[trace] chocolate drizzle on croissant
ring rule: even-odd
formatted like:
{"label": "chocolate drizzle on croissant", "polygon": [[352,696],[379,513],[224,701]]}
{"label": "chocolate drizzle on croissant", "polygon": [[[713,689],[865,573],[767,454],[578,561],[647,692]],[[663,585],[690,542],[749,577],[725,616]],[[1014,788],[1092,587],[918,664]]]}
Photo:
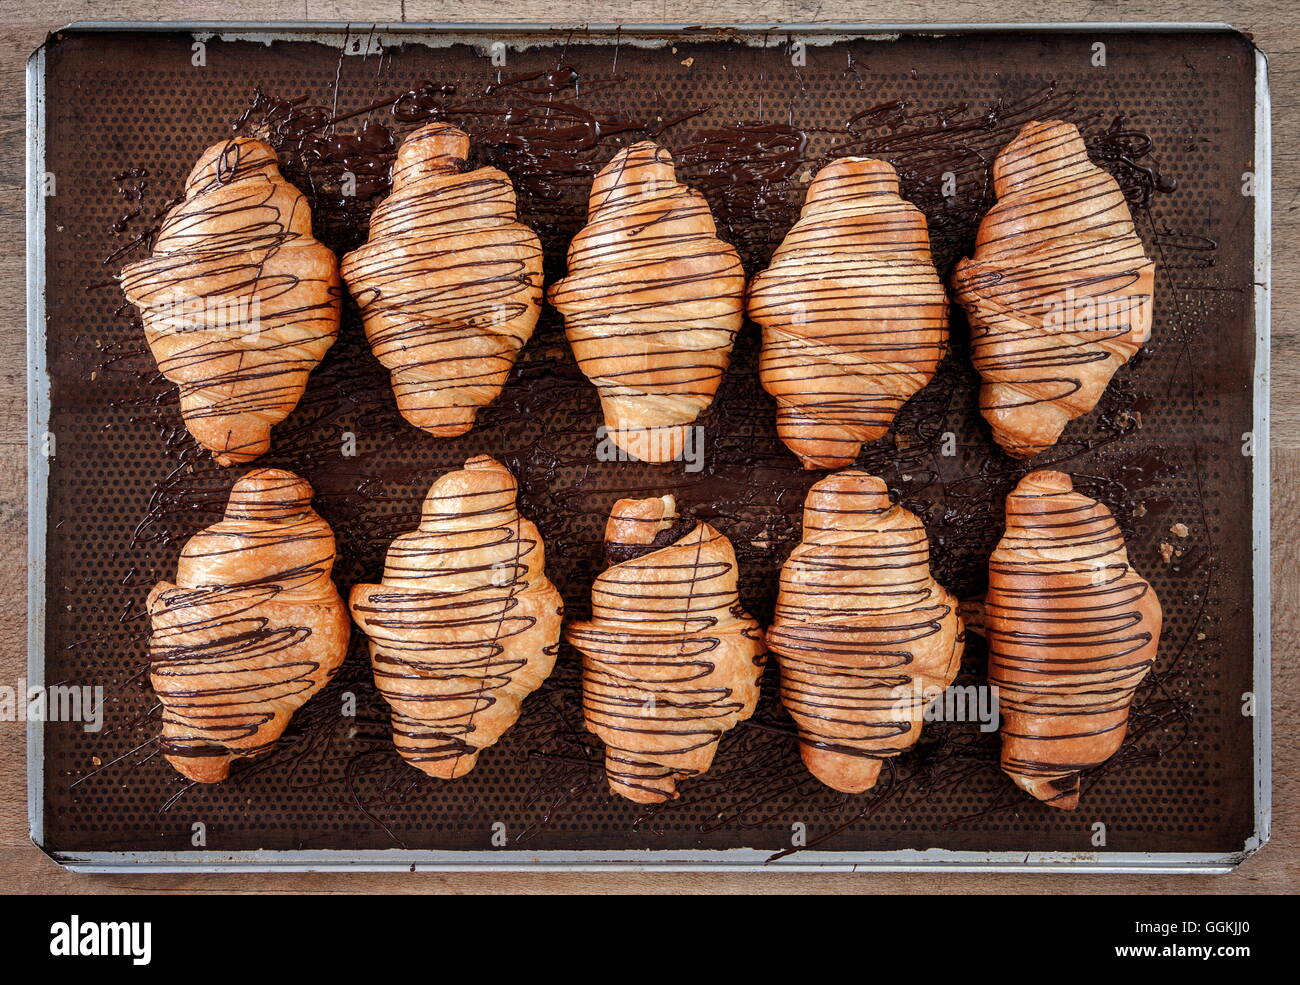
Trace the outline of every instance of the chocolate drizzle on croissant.
{"label": "chocolate drizzle on croissant", "polygon": [[537,235],[516,219],[516,197],[509,177],[492,166],[465,171],[470,142],[466,133],[446,123],[432,123],[412,133],[402,144],[392,174],[392,193],[371,216],[369,241],[343,259],[342,274],[360,307],[368,340],[376,357],[390,372],[398,408],[406,420],[438,437],[455,437],[471,429],[479,409],[494,400],[504,386],[520,349],[530,338],[538,318],[542,296],[542,252]]}
{"label": "chocolate drizzle on croissant", "polygon": [[335,255],[312,237],[310,209],[304,196],[281,176],[273,149],[259,141],[236,137],[208,148],[186,181],[185,197],[164,219],[150,258],[125,266],[120,275],[124,296],[140,310],[148,343],[163,375],[178,386],[182,414],[189,432],[223,465],[248,462],[269,449],[271,428],[290,414],[303,394],[308,377],[337,337],[341,296]]}
{"label": "chocolate drizzle on croissant", "polygon": [[763,387],[777,399],[777,434],[808,468],[839,468],[853,463],[862,445],[886,434],[902,404],[930,381],[946,350],[948,301],[932,260],[925,216],[901,197],[898,176],[889,163],[863,158],[841,158],[824,167],[813,179],[800,217],[773,256],[771,265],[750,283],[748,314],[764,328],[760,371]]}
{"label": "chocolate drizzle on croissant", "polygon": [[198,783],[225,780],[235,758],[258,756],[275,744],[295,711],[322,688],[345,658],[350,631],[345,609],[331,578],[336,543],[329,525],[311,509],[312,487],[291,472],[267,469],[251,471],[234,484],[223,520],[193,535],[180,554],[175,583],[161,582],[149,594],[151,682],[162,705],[161,748],[167,760],[180,772]]}
{"label": "chocolate drizzle on croissant", "polygon": [[803,538],[783,566],[774,622],[767,632],[768,645],[781,664],[781,700],[799,727],[802,757],[809,770],[825,784],[843,792],[860,793],[875,786],[883,760],[910,749],[920,736],[924,707],[956,677],[964,647],[964,634],[955,599],[930,574],[928,537],[916,515],[891,502],[883,480],[853,469],[827,477],[812,486],[804,503]]}
{"label": "chocolate drizzle on croissant", "polygon": [[397,538],[390,547],[382,583],[355,585],[350,600],[353,617],[368,636],[376,686],[392,708],[393,738],[399,753],[413,766],[434,777],[454,779],[474,769],[479,752],[495,743],[520,715],[522,701],[548,677],[556,660],[563,603],[544,571],[544,546],[537,528],[516,509],[516,480],[501,463],[482,455],[436,480],[426,496],[418,529]]}
{"label": "chocolate drizzle on croissant", "polygon": [[726,369],[735,338],[742,325],[744,274],[737,252],[719,238],[708,203],[700,193],[678,182],[670,154],[648,140],[621,151],[596,177],[590,197],[588,223],[573,239],[568,252],[568,275],[550,288],[550,301],[565,316],[566,332],[580,368],[598,389],[609,439],[642,461],[667,462],[681,455],[692,423],[711,404]]}
{"label": "chocolate drizzle on croissant", "polygon": [[953,286],[971,321],[972,361],[984,380],[979,403],[998,443],[1011,455],[1028,459],[1055,444],[1067,422],[1093,410],[1117,369],[1131,358],[1151,334],[1154,266],[1135,231],[1128,205],[1115,179],[1091,162],[1076,126],[1059,122],[1028,123],[996,159],[992,173],[998,201],[980,223],[974,257],[957,264]]}
{"label": "chocolate drizzle on croissant", "polygon": [[[583,654],[583,703],[586,725],[606,746],[605,768],[611,791],[637,803],[658,803],[678,797],[677,782],[704,773],[710,766],[723,732],[751,716],[757,704],[764,650],[758,625],[739,605],[735,554],[729,541],[706,523],[698,523],[671,544],[613,566],[597,577],[592,589],[592,619],[570,624],[565,638]],[[604,535],[608,544],[647,545],[675,523],[677,513],[671,496],[641,500],[620,500],[614,507]]]}
{"label": "chocolate drizzle on croissant", "polygon": [[1006,531],[989,560],[989,586],[978,631],[987,636],[989,651],[988,682],[999,689],[1003,769],[1020,787],[1051,806],[1073,810],[1079,803],[1079,773],[1103,763],[1118,750],[1126,734],[1131,699],[1156,659],[1161,630],[1161,606],[1151,586],[1131,567],[1120,528],[1107,507],[1075,491],[1068,474],[1040,470],[1024,477],[1006,500]]}

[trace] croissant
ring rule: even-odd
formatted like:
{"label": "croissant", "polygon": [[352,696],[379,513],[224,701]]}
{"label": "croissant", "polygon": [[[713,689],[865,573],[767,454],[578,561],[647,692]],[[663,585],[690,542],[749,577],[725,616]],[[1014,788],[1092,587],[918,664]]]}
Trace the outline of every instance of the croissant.
{"label": "croissant", "polygon": [[568,275],[551,287],[550,301],[564,316],[567,335],[580,368],[598,389],[608,438],[623,451],[645,462],[669,462],[683,453],[691,423],[710,405],[722,379],[743,317],[744,273],[736,250],[718,238],[708,203],[700,193],[678,182],[670,153],[647,140],[621,151],[596,177],[590,197],[588,223],[573,239],[568,252]]}
{"label": "croissant", "polygon": [[341,296],[335,254],[312,237],[310,209],[304,196],[280,175],[275,151],[262,141],[238,138],[213,145],[204,153],[186,181],[184,199],[166,214],[150,258],[125,266],[119,275],[124,296],[140,310],[147,340],[162,374],[178,387],[182,415],[191,434],[222,466],[251,461],[269,449],[271,428],[291,414],[304,392],[308,377],[338,336]]}
{"label": "croissant", "polygon": [[544,573],[544,544],[536,527],[516,510],[517,483],[509,471],[491,457],[479,456],[439,478],[426,494],[419,528],[392,541],[381,584],[356,584],[349,599],[353,617],[368,637],[376,686],[391,707],[394,742],[403,759],[430,776],[453,780],[473,770],[480,751],[494,744],[519,717],[522,701],[550,675],[556,659],[563,606],[561,597]]}
{"label": "croissant", "polygon": [[1073,811],[1078,805],[1080,772],[1102,764],[1118,750],[1126,733],[1131,699],[1156,658],[1163,614],[1154,590],[1130,565],[1122,532],[1107,507],[1073,490],[1071,477],[1056,471],[1036,471],[1024,477],[1006,500],[1006,530],[989,560],[989,590],[971,626],[988,638],[988,682],[999,689],[1003,769],[1018,786],[1051,806]]}
{"label": "croissant", "polygon": [[808,469],[851,466],[863,444],[885,435],[902,405],[931,380],[946,351],[948,300],[933,263],[925,216],[902,197],[895,169],[883,161],[849,157],[829,163],[813,179],[799,219],[774,254],[771,265],[750,283],[748,313],[764,330],[759,374],[764,387],[777,401],[777,433]]}
{"label": "croissant", "polygon": [[677,782],[708,771],[723,733],[751,716],[757,705],[764,649],[758,625],[738,603],[736,558],[730,541],[709,525],[678,520],[673,496],[640,500],[622,499],[614,505],[605,532],[608,569],[596,578],[592,591],[592,619],[569,624],[565,638],[583,654],[583,704],[586,727],[606,745],[605,769],[611,791],[637,803],[658,803],[678,797]]}
{"label": "croissant", "polygon": [[1090,161],[1076,126],[1059,122],[1028,123],[996,159],[992,171],[998,202],[980,222],[974,258],[960,261],[953,276],[956,295],[970,317],[973,364],[984,380],[979,403],[997,441],[1009,454],[1027,459],[1054,445],[1068,421],[1092,411],[1115,373],[1150,336],[1155,269],[1135,231],[1128,205],[1115,179]]}
{"label": "croissant", "polygon": [[312,487],[287,470],[261,469],[247,473],[233,485],[223,520],[193,535],[180,553],[175,583],[159,582],[149,594],[151,683],[162,706],[161,748],[167,761],[190,780],[207,783],[225,780],[235,759],[257,756],[274,746],[295,711],[323,687],[345,659],[349,637],[348,613],[331,579],[336,544],[331,528],[311,507]]}
{"label": "croissant", "polygon": [[478,410],[493,401],[502,390],[520,350],[532,334],[539,315],[542,292],[542,250],[536,233],[516,220],[516,196],[509,177],[494,167],[465,171],[470,137],[454,126],[434,122],[412,133],[401,145],[392,174],[392,193],[372,214],[368,242],[343,258],[342,274],[360,308],[367,337],[377,359],[390,371],[398,409],[408,422],[438,437],[454,437],[472,429]]}
{"label": "croissant", "polygon": [[890,501],[885,482],[860,470],[849,470],[825,478],[812,486],[804,502],[803,538],[782,567],[774,622],[767,632],[768,647],[779,659],[782,701],[799,728],[801,757],[810,771],[826,785],[845,793],[861,793],[876,785],[882,761],[910,749],[919,738],[925,707],[956,678],[964,648],[964,631],[955,598],[930,575],[927,531],[915,515]]}

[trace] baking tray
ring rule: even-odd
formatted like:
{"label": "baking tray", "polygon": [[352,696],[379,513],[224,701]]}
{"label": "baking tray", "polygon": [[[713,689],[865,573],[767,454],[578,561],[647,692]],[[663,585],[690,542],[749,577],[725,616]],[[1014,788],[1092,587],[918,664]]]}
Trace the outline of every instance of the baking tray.
{"label": "baking tray", "polygon": [[[105,727],[28,723],[31,838],[58,862],[80,871],[288,869],[612,869],[1226,871],[1267,841],[1270,818],[1268,448],[1269,264],[1269,109],[1265,57],[1226,25],[797,25],[776,27],[82,23],[56,33],[28,61],[29,536],[29,681],[104,686]],[[998,771],[996,739],[971,724],[929,723],[919,747],[890,763],[877,790],[858,798],[830,792],[804,773],[769,670],[757,716],[726,735],[711,773],[684,785],[682,801],[649,810],[608,795],[595,741],[581,730],[575,654],[565,646],[555,673],[472,775],[451,784],[428,780],[396,758],[358,634],[344,671],[299,713],[276,751],[213,788],[188,787],[153,750],[143,598],[156,579],[171,576],[180,544],[217,515],[233,477],[193,445],[111,276],[147,248],[150,229],[202,149],[238,122],[272,132],[289,176],[313,198],[318,236],[340,251],[356,244],[386,178],[370,166],[389,140],[434,113],[465,125],[478,153],[516,176],[523,218],[540,231],[553,281],[569,237],[581,225],[591,173],[622,144],[650,133],[675,152],[683,179],[702,189],[750,272],[762,267],[796,215],[810,168],[839,152],[880,155],[899,167],[905,193],[927,213],[942,272],[967,251],[990,196],[991,158],[1025,120],[1058,116],[1080,124],[1094,156],[1121,181],[1158,270],[1154,339],[1042,464],[1056,463],[1117,512],[1136,565],[1160,592],[1167,624],[1156,669],[1137,695],[1125,748],[1086,780],[1081,810],[1059,813],[1025,797]],[[672,491],[689,512],[717,524],[738,546],[743,604],[762,621],[771,617],[776,569],[798,537],[799,504],[810,481],[774,438],[771,403],[755,382],[756,330],[748,325],[712,412],[704,470],[594,461],[595,396],[572,364],[557,316],[548,308],[504,395],[466,438],[433,442],[401,422],[349,305],[341,336],[261,464],[294,468],[310,479],[340,540],[339,585],[375,579],[389,537],[410,525],[430,479],[475,453],[497,454],[521,475],[521,507],[545,533],[550,573],[574,617],[584,616],[607,506],[621,494]],[[999,454],[977,414],[961,313],[954,314],[953,353],[888,436],[860,456],[928,524],[938,577],[961,595],[979,593],[1004,494],[1026,469]],[[978,682],[985,650],[973,639],[958,683]],[[359,197],[339,198],[335,184],[344,168],[359,167]],[[357,434],[357,458],[338,456],[340,431]],[[957,435],[957,455],[935,454],[946,432]],[[357,697],[356,718],[339,714],[344,691]]]}

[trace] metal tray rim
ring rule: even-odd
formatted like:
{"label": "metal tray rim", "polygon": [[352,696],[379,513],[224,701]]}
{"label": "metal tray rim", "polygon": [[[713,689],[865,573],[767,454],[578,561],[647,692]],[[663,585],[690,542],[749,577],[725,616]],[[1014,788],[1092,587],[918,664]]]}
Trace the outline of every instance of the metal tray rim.
{"label": "metal tray rim", "polygon": [[1092,853],[959,852],[939,850],[908,850],[870,853],[802,852],[788,860],[769,861],[773,852],[748,849],[717,851],[640,851],[626,854],[598,851],[539,852],[513,851],[436,852],[392,849],[361,851],[342,850],[217,852],[70,852],[51,855],[57,861],[74,872],[103,873],[146,870],[152,872],[329,871],[519,871],[542,872],[573,871],[616,871],[911,872],[1021,872],[1221,874],[1228,872],[1249,853],[1222,855],[1194,853],[1117,853],[1103,857]]}
{"label": "metal tray rim", "polygon": [[[768,861],[772,853],[750,849],[684,852],[474,852],[298,850],[239,852],[52,852],[44,847],[44,736],[41,722],[27,722],[27,782],[29,833],[33,843],[70,871],[97,873],[147,870],[153,872],[320,871],[923,871],[1216,874],[1229,872],[1269,841],[1271,830],[1271,609],[1269,411],[1271,318],[1271,109],[1266,55],[1255,49],[1255,363],[1253,381],[1253,462],[1254,772],[1255,830],[1241,850],[1227,853],[1092,853],[957,852],[932,849],[879,852],[800,852],[791,863]],[[26,77],[28,484],[28,684],[44,685],[45,621],[45,563],[48,460],[43,450],[50,414],[50,380],[46,363],[44,250],[45,210],[42,186],[45,156],[45,45],[28,58]],[[589,34],[654,35],[685,33],[691,41],[718,31],[749,35],[771,33],[839,34],[1080,31],[1181,32],[1243,32],[1223,22],[913,24],[861,23],[709,25],[647,24],[435,23],[80,21],[62,29],[93,32],[243,30],[294,35],[350,32],[364,26],[393,33],[476,35],[488,32],[519,34],[581,30]]]}
{"label": "metal tray rim", "polygon": [[109,31],[158,31],[228,29],[288,30],[297,33],[310,29],[334,33],[371,27],[399,33],[477,33],[495,28],[512,33],[532,33],[580,30],[590,33],[689,33],[694,36],[720,31],[747,33],[767,32],[834,33],[844,29],[859,32],[893,31],[930,34],[947,31],[975,32],[1112,30],[1142,32],[1237,31],[1227,22],[1104,21],[1028,22],[818,22],[674,23],[652,22],[595,22],[591,23],[518,21],[496,22],[432,22],[416,21],[390,22],[350,21],[167,21],[87,20],[72,22],[60,30]]}

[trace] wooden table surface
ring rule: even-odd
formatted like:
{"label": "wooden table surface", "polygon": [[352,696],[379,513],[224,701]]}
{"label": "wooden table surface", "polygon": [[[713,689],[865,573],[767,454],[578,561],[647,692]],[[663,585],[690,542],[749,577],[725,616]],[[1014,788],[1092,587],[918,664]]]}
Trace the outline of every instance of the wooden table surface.
{"label": "wooden table surface", "polygon": [[581,0],[518,0],[505,11],[498,0],[381,0],[353,3],[319,0],[225,3],[196,0],[47,0],[39,4],[0,0],[0,243],[0,378],[0,658],[0,682],[13,686],[24,676],[26,647],[26,432],[24,222],[24,62],[49,31],[77,20],[156,20],[489,21],[728,23],[840,21],[950,22],[1225,21],[1251,34],[1270,59],[1274,127],[1273,402],[1272,407],[1274,795],[1273,841],[1229,876],[1173,876],[757,873],[753,874],[353,873],[86,876],[63,871],[32,845],[27,837],[24,724],[0,721],[0,889],[12,892],[122,893],[127,892],[339,892],[822,893],[1261,893],[1294,891],[1300,883],[1300,788],[1297,784],[1300,686],[1296,663],[1300,619],[1300,401],[1286,398],[1300,389],[1300,264],[1296,263],[1300,186],[1300,25],[1288,0],[1227,4],[1182,0],[1042,0],[1021,4],[981,0],[897,0],[886,7],[864,0],[628,0],[586,3]]}

